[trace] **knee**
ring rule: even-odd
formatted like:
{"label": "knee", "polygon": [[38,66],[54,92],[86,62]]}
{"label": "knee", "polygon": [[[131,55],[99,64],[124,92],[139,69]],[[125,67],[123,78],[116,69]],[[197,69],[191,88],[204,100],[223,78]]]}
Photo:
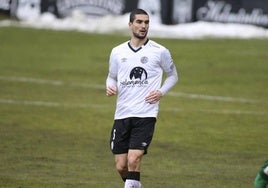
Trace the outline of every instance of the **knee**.
{"label": "knee", "polygon": [[117,171],[121,174],[123,174],[127,172],[128,170],[128,169],[127,165],[121,163],[117,163],[116,166]]}
{"label": "knee", "polygon": [[133,168],[131,169],[138,167],[140,165],[141,157],[136,155],[131,155],[129,156],[128,157],[128,167]]}

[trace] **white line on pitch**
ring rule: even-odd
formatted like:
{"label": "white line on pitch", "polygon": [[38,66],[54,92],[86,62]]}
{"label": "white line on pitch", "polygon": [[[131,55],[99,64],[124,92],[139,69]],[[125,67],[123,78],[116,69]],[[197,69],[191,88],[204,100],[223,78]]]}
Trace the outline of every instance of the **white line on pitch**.
{"label": "white line on pitch", "polygon": [[69,86],[85,88],[101,89],[105,89],[105,87],[104,85],[96,84],[87,84],[79,83],[69,82],[71,83],[60,81],[51,80],[39,79],[34,78],[18,77],[8,77],[0,76],[0,80],[9,81],[20,82],[31,83],[40,84],[44,84],[58,86]]}
{"label": "white line on pitch", "polygon": [[[209,110],[204,109],[200,110],[189,110],[190,113],[191,112],[199,112],[213,114],[217,114],[234,115],[268,115],[268,112],[254,111],[249,111],[233,110]],[[164,111],[179,112],[187,112],[188,110],[184,110],[177,108],[168,108],[164,109]]]}
{"label": "white line on pitch", "polygon": [[178,97],[182,97],[194,99],[201,99],[215,101],[231,102],[248,103],[257,104],[261,103],[264,104],[268,104],[268,102],[266,101],[257,100],[241,98],[228,97],[218,96],[214,96],[198,94],[191,94],[189,93],[175,92],[172,91],[168,93],[169,96]]}
{"label": "white line on pitch", "polygon": [[[35,106],[50,107],[59,107],[78,108],[101,108],[102,110],[109,109],[108,106],[109,105],[99,104],[81,104],[61,103],[57,102],[39,101],[26,101],[7,99],[0,99],[0,104],[4,104],[23,105]],[[189,110],[189,112],[198,112],[207,113],[211,114],[212,113],[230,115],[268,115],[268,112],[247,111],[234,110]],[[187,112],[187,110],[185,110],[177,108],[163,108],[159,110],[162,111],[181,112]]]}
{"label": "white line on pitch", "polygon": [[[41,84],[45,84],[57,86],[67,86],[78,87],[96,89],[105,89],[105,85],[97,84],[86,84],[82,83],[70,82],[71,83],[61,81],[49,80],[32,78],[20,77],[10,77],[0,76],[0,80],[8,81],[21,82],[30,83]],[[193,99],[198,99],[215,101],[230,102],[248,103],[255,104],[268,104],[268,101],[258,100],[257,100],[242,98],[227,97],[221,96],[214,96],[199,94],[195,94],[171,91],[166,95],[173,97],[181,97]]]}
{"label": "white line on pitch", "polygon": [[78,108],[101,108],[108,107],[107,105],[95,104],[76,104],[64,103],[54,102],[42,101],[38,101],[20,100],[4,99],[0,99],[0,103],[5,104],[23,105],[38,106],[55,107],[61,107]]}

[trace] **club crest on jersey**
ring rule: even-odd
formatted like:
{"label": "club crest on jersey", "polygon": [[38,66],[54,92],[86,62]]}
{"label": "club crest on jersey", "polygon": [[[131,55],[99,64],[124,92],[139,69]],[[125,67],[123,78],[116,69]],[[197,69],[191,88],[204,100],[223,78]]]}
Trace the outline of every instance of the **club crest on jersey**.
{"label": "club crest on jersey", "polygon": [[148,57],[144,56],[140,59],[140,60],[142,64],[144,64],[148,62]]}

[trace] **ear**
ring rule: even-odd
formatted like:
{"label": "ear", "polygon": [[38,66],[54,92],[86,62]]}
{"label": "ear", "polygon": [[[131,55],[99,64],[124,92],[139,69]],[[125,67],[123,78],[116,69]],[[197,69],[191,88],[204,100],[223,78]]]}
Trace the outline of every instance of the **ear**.
{"label": "ear", "polygon": [[129,21],[128,26],[131,27],[132,23],[130,22]]}

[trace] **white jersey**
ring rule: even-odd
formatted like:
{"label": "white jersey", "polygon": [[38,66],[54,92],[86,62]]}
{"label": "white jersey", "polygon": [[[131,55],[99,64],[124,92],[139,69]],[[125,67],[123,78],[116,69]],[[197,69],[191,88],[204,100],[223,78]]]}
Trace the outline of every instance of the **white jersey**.
{"label": "white jersey", "polygon": [[[161,91],[163,95],[178,81],[177,72],[172,59],[170,53],[166,48],[151,40],[147,40],[147,42],[141,47],[137,49],[133,49],[128,41],[114,48],[113,49],[110,56],[109,67],[109,74],[106,83],[107,87],[113,85],[117,87],[117,92],[118,94],[115,115],[114,119],[121,119],[129,117],[157,117],[159,101],[155,104],[151,104],[145,101],[146,96],[153,90],[157,90]],[[163,86],[161,87],[163,71],[168,75],[173,78],[168,81],[166,80]]]}

